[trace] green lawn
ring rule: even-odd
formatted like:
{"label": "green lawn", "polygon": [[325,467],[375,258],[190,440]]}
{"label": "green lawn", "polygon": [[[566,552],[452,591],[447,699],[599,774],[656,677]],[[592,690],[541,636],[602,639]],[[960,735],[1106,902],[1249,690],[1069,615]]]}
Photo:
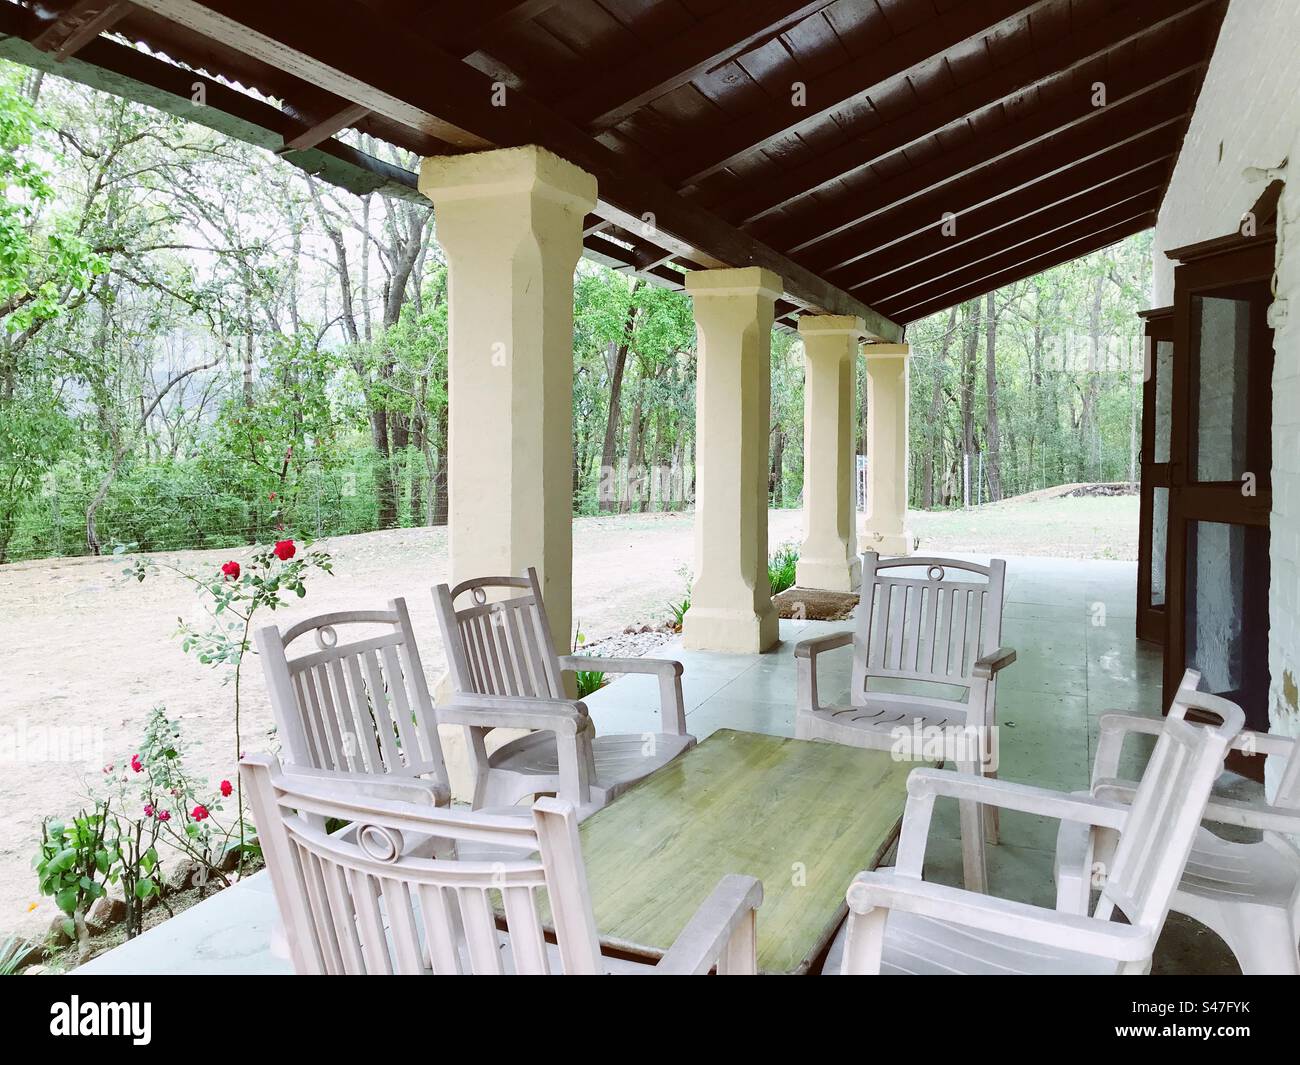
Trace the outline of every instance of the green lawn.
{"label": "green lawn", "polygon": [[1135,560],[1137,556],[1139,504],[1137,495],[1113,497],[1064,497],[1051,499],[1013,500],[962,510],[909,512],[909,527],[913,537],[919,537],[921,553],[953,551],[987,554],[1028,555],[1117,560]]}

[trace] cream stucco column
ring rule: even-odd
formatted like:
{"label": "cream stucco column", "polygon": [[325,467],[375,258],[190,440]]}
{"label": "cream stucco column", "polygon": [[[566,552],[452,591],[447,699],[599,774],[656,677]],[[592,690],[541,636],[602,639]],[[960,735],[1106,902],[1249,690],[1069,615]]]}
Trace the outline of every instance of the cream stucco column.
{"label": "cream stucco column", "polygon": [[863,319],[849,316],[802,316],[798,324],[805,351],[804,537],[796,572],[798,586],[848,592],[860,584],[861,563],[857,553],[856,519],[854,494],[855,464],[854,437],[855,419],[856,365],[859,343],[865,332]]}
{"label": "cream stucco column", "polygon": [[519,575],[530,564],[538,568],[554,638],[563,654],[571,637],[572,503],[573,273],[582,249],[582,219],[595,206],[597,186],[593,176],[541,148],[531,146],[424,160],[418,186],[435,204],[436,235],[449,264],[449,533],[452,582],[484,575]]}
{"label": "cream stucco column", "polygon": [[908,365],[910,348],[908,344],[868,344],[861,349],[866,361],[867,385],[867,510],[861,542],[863,548],[885,555],[901,555],[910,553],[912,546],[906,523],[908,492],[908,417],[909,395]]}
{"label": "cream stucco column", "polygon": [[683,623],[686,648],[751,653],[764,651],[778,641],[778,622],[771,598],[767,567],[767,482],[770,391],[770,342],[774,305],[783,281],[769,270],[753,267],[688,273],[685,286],[693,301],[697,333],[697,392],[695,538],[695,571],[690,608]]}

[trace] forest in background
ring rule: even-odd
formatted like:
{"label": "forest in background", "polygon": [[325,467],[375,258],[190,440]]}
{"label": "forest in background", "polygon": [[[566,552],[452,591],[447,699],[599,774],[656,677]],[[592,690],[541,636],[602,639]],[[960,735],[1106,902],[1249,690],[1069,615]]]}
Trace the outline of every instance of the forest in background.
{"label": "forest in background", "polygon": [[[311,537],[446,522],[447,354],[446,267],[435,239],[431,207],[376,195],[357,197],[317,181],[272,155],[164,114],[14,65],[0,66],[0,560],[103,552],[122,542],[146,550],[233,546],[280,534]],[[1148,305],[1149,233],[911,325],[911,505],[924,508],[960,506],[1072,481],[1134,479],[1142,364],[1138,310]],[[695,336],[687,297],[583,261],[574,282],[574,503],[576,514],[683,508],[693,495]],[[797,508],[803,481],[803,365],[797,336],[776,331],[772,343],[771,503]],[[356,146],[409,170],[418,162],[388,146],[352,133]]]}

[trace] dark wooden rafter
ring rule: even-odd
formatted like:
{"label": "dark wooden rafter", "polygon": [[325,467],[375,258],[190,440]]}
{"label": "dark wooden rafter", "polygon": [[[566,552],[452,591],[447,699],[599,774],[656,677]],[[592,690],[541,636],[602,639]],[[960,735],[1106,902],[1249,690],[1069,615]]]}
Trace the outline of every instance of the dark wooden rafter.
{"label": "dark wooden rafter", "polygon": [[680,34],[635,57],[594,74],[589,82],[556,103],[556,110],[595,133],[609,128],[652,100],[683,85],[720,64],[780,34],[803,19],[829,6],[834,0],[735,0]]}
{"label": "dark wooden rafter", "polygon": [[948,51],[1009,28],[1054,0],[972,0],[895,38],[874,63],[850,62],[804,83],[803,105],[795,105],[793,91],[777,106],[765,106],[745,118],[702,131],[693,142],[674,155],[667,178],[678,189],[693,184],[772,141],[830,114],[891,80],[904,78]]}
{"label": "dark wooden rafter", "polygon": [[[152,60],[147,54],[107,39],[93,40],[65,61],[57,61],[53,52],[43,53],[21,36],[23,11],[14,5],[0,4],[0,57],[37,68],[55,71],[64,77],[212,128],[220,133],[281,154],[289,162],[325,182],[359,195],[375,192],[425,205],[428,201],[417,189],[417,175],[329,138],[302,149],[279,149],[281,142],[290,138],[297,124],[281,110],[208,77]],[[585,237],[590,258],[621,270],[630,270],[637,253],[607,240],[596,246],[599,237]],[[648,282],[664,287],[681,288],[683,275],[665,267],[642,271]],[[205,105],[197,108],[193,101],[195,83],[202,84]]]}
{"label": "dark wooden rafter", "polygon": [[959,219],[955,236],[947,236],[935,226],[937,250],[927,255],[908,250],[905,259],[895,261],[895,265],[882,271],[871,259],[867,263],[878,268],[869,281],[862,283],[865,297],[882,306],[891,302],[901,295],[929,285],[965,266],[1022,245],[1028,241],[1053,233],[1079,219],[1089,217],[1120,204],[1145,197],[1158,201],[1164,178],[1164,169],[1160,164],[1169,157],[1162,154],[1157,161],[1141,166],[1118,178],[1111,179],[1045,207],[1026,213],[1015,196],[998,202],[1010,216],[1001,225],[966,232],[967,221]]}
{"label": "dark wooden rafter", "polygon": [[1114,225],[1067,245],[1060,245],[1050,253],[1036,258],[1022,260],[1000,271],[991,271],[976,281],[964,287],[937,293],[928,301],[908,308],[901,319],[906,324],[1029,277],[1055,266],[1095,252],[1154,225],[1156,214],[1152,212]]}
{"label": "dark wooden rafter", "polygon": [[434,4],[421,4],[425,11],[413,19],[414,24],[423,32],[444,42],[444,48],[464,58],[481,48],[488,48],[494,38],[538,16],[556,5],[559,0],[439,0]]}
{"label": "dark wooden rafter", "polygon": [[979,243],[1004,226],[1034,227],[1042,223],[1036,212],[1061,205],[1064,210],[1078,209],[1069,199],[1117,177],[1149,167],[1164,180],[1162,168],[1171,164],[1181,142],[1182,130],[1172,121],[1123,145],[1123,155],[1118,157],[1106,152],[1009,191],[1005,184],[991,180],[980,189],[971,189],[971,201],[951,204],[955,234],[943,225],[947,219],[931,211],[919,216],[908,214],[875,228],[872,247],[841,275],[842,283],[854,290],[873,291],[876,280],[913,263],[919,267],[931,256],[975,255]]}
{"label": "dark wooden rafter", "polygon": [[1094,155],[1121,151],[1125,146],[1187,116],[1194,101],[1194,77],[1202,65],[1194,63],[1152,85],[1136,72],[1125,72],[1113,80],[1112,88],[1121,91],[1104,109],[1091,106],[1086,89],[1080,91],[1081,100],[1072,99],[1022,120],[872,188],[869,194],[845,202],[837,211],[826,210],[815,216],[816,228],[804,225],[802,240],[793,225],[783,230],[780,245],[805,254],[804,261],[818,271],[838,271],[866,256],[880,241],[877,235],[881,218],[906,206],[910,217],[940,222],[944,216],[961,212],[1022,185],[1083,162]]}
{"label": "dark wooden rafter", "polygon": [[304,80],[417,129],[436,123],[440,135],[467,148],[538,144],[593,174],[600,185],[602,214],[629,229],[652,217],[656,243],[707,266],[760,266],[782,277],[788,297],[819,311],[863,317],[869,332],[892,340],[901,335],[897,327],[823,278],[684,199],[660,179],[636,167],[545,106],[520,92],[510,92],[503,107],[493,80],[418,37],[398,35],[378,20],[353,21],[346,36],[333,30],[346,22],[351,9],[341,0],[316,0],[314,20],[308,25],[286,5],[248,5],[231,0],[138,0],[140,6],[201,34],[232,43],[264,63],[278,62]]}
{"label": "dark wooden rafter", "polygon": [[[1150,218],[1163,198],[1228,0],[439,0],[27,0],[0,4],[0,54],[162,108],[276,152],[322,179],[362,194],[377,190],[423,202],[413,174],[359,152],[335,137],[348,127],[420,157],[536,143],[595,175],[602,199],[583,225],[586,256],[659,285],[681,288],[685,270],[762,265],[785,279],[776,323],[789,329],[805,311],[860,315],[882,339],[897,340],[901,323],[1102,246]],[[189,95],[201,80],[208,105],[196,112]],[[792,78],[803,85],[805,107],[785,95]],[[108,27],[144,48],[130,48],[102,35]],[[1099,81],[1109,97],[1101,109],[1090,98]]]}
{"label": "dark wooden rafter", "polygon": [[1029,89],[1066,77],[1120,48],[1172,30],[1176,32],[1167,49],[1182,54],[1198,52],[1206,14],[1221,0],[1202,0],[1189,6],[1186,0],[1150,0],[1137,8],[1104,15],[1053,45],[1036,49],[1014,62],[880,124],[845,143],[798,166],[788,168],[738,195],[721,191],[696,197],[696,201],[716,209],[724,218],[746,226],[834,182],[847,178],[981,111],[1006,103]]}
{"label": "dark wooden rafter", "polygon": [[285,151],[300,150],[313,147],[343,130],[354,126],[362,119],[371,113],[369,108],[363,104],[345,103],[309,125],[301,132],[285,141]]}
{"label": "dark wooden rafter", "polygon": [[74,54],[97,36],[110,30],[132,10],[128,0],[78,0],[73,5],[42,26],[31,39],[31,43],[40,50],[50,52],[60,61]]}
{"label": "dark wooden rafter", "polygon": [[1158,188],[1140,193],[1077,218],[1070,222],[1001,249],[991,249],[988,254],[947,272],[926,278],[923,283],[895,292],[881,301],[881,306],[896,312],[904,312],[916,304],[928,302],[936,294],[964,287],[999,271],[1006,266],[1050,255],[1098,232],[1140,217],[1151,216],[1158,206]]}

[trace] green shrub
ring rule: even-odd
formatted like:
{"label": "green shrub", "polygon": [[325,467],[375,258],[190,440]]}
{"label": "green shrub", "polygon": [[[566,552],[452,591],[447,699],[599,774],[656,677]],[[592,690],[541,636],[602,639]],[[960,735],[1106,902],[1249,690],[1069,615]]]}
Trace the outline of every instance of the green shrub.
{"label": "green shrub", "polygon": [[796,582],[796,569],[799,558],[799,550],[795,544],[786,544],[781,547],[769,558],[768,571],[772,594],[776,595],[794,586]]}

